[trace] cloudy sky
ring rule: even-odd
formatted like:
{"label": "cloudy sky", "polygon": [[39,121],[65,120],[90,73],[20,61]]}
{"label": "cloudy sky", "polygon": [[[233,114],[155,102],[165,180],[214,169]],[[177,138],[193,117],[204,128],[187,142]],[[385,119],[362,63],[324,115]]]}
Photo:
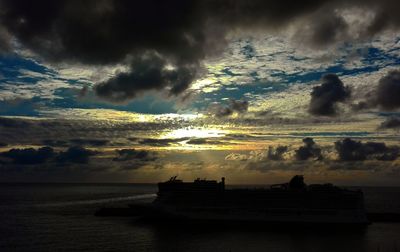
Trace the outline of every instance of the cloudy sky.
{"label": "cloudy sky", "polygon": [[0,182],[157,182],[176,175],[189,181],[198,177],[216,179],[225,176],[230,184],[268,184],[288,181],[293,174],[303,174],[309,183],[332,182],[345,185],[400,185],[400,66],[400,4],[393,0],[309,1],[273,0],[131,1],[126,0],[66,1],[46,1],[0,0]]}

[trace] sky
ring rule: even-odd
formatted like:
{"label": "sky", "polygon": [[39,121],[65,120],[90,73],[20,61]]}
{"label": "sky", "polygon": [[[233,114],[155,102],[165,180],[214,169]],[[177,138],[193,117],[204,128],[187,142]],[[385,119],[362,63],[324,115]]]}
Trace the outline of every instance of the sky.
{"label": "sky", "polygon": [[54,1],[0,0],[0,182],[94,182],[155,183],[176,175],[185,181],[199,178],[218,179],[225,177],[228,184],[270,184],[288,181],[293,175],[303,174],[307,183],[332,183],[344,185],[400,186],[400,113],[400,32],[399,3],[393,0],[309,1],[273,0],[133,1],[124,0]]}

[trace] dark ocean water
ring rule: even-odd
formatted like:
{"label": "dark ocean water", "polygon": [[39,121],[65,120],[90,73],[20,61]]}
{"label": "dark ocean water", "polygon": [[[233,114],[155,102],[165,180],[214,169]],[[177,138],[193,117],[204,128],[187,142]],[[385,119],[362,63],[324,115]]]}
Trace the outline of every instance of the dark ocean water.
{"label": "dark ocean water", "polygon": [[[375,223],[363,230],[309,228],[299,229],[278,229],[267,225],[255,228],[244,226],[221,227],[217,225],[203,226],[170,223],[166,224],[148,223],[133,217],[95,217],[94,212],[102,206],[125,206],[130,202],[152,197],[156,190],[155,185],[109,184],[2,184],[0,188],[0,251],[247,251],[396,251],[400,251],[400,223]],[[400,188],[369,188],[363,188],[368,210],[375,212],[400,212]]]}

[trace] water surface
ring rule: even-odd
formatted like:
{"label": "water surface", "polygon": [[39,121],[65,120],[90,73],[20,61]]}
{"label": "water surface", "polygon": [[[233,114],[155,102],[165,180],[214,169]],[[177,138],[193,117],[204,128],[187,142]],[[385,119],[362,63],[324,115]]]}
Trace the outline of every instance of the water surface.
{"label": "water surface", "polygon": [[[94,212],[102,206],[126,206],[127,203],[140,200],[149,200],[156,191],[156,185],[136,184],[1,184],[0,189],[0,235],[0,251],[70,251],[74,250],[95,251],[254,251],[400,251],[400,223],[374,223],[364,230],[333,229],[323,228],[279,228],[262,224],[256,227],[239,225],[226,227],[221,224],[193,225],[178,223],[149,223],[133,217],[94,217]],[[368,210],[376,212],[400,212],[400,188],[368,187],[363,189]]]}

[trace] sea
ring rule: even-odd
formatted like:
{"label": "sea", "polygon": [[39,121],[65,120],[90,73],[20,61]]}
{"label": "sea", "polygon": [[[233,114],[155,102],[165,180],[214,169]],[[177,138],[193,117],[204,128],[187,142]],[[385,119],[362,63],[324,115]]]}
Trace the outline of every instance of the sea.
{"label": "sea", "polygon": [[[150,184],[0,184],[0,251],[246,251],[335,251],[371,251],[375,252],[392,251],[400,251],[400,223],[380,222],[374,223],[363,229],[358,229],[319,227],[306,227],[294,228],[290,226],[280,228],[260,223],[255,229],[250,225],[225,226],[219,223],[203,225],[168,222],[169,223],[148,222],[138,217],[98,217],[93,214],[102,207],[126,207],[129,203],[153,199],[157,189],[156,185]],[[364,187],[364,191],[367,210],[371,212],[385,212],[400,213],[400,187]]]}

